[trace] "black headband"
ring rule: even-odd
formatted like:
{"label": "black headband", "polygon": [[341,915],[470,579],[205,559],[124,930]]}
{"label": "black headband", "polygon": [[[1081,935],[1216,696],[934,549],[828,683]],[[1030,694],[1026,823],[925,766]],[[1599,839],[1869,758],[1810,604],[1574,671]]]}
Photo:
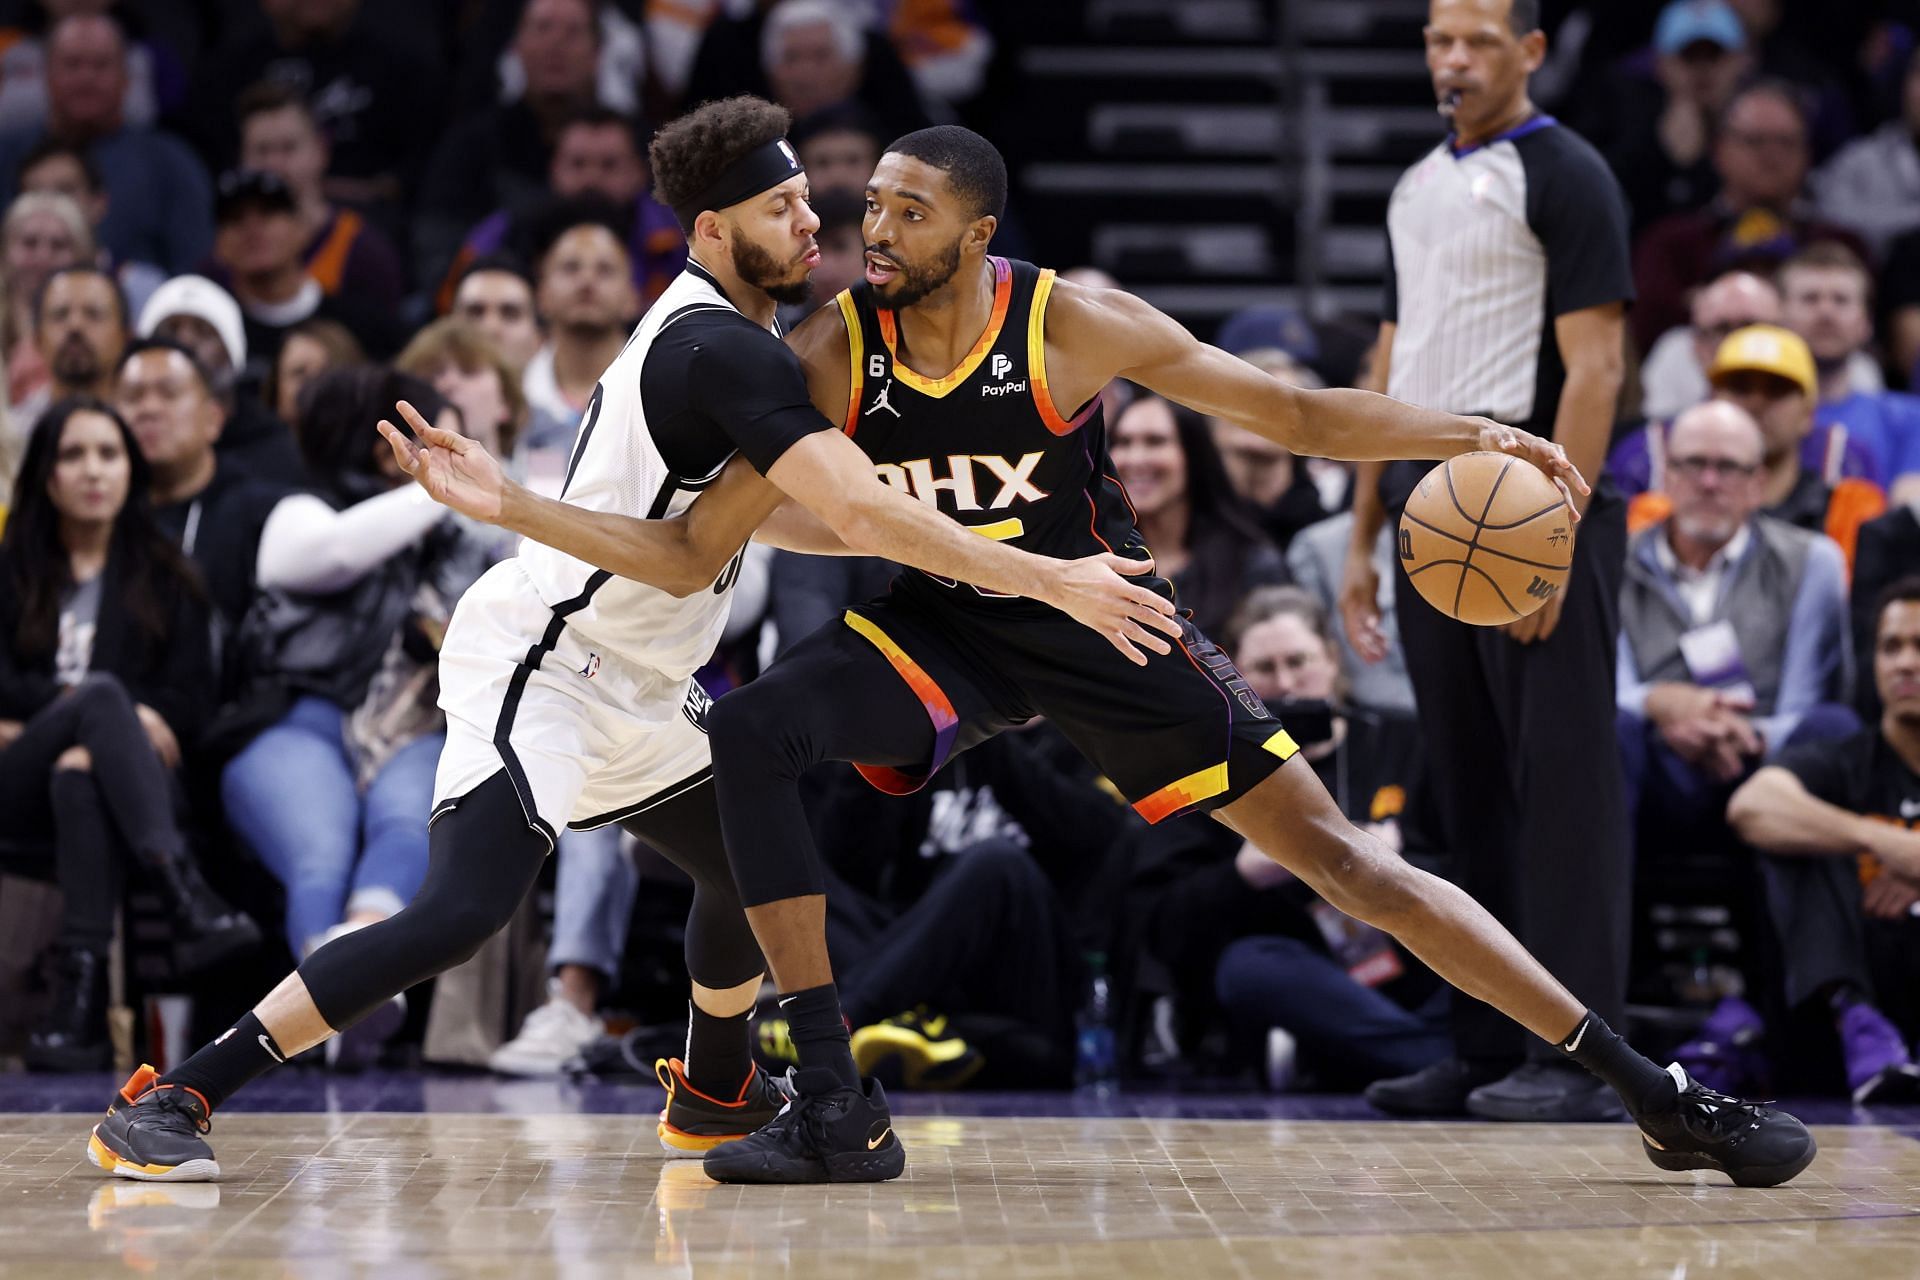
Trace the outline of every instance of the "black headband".
{"label": "black headband", "polygon": [[770,141],[741,157],[729,166],[704,191],[674,207],[675,216],[685,234],[691,235],[694,223],[701,211],[722,209],[750,198],[782,183],[803,171],[795,151],[783,136]]}

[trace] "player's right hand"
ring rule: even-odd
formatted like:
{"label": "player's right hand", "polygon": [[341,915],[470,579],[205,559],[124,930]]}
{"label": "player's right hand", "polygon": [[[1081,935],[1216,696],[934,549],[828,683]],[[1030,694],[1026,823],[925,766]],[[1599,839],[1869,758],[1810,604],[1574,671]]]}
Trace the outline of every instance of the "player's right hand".
{"label": "player's right hand", "polygon": [[1107,553],[1059,563],[1046,601],[1102,635],[1132,663],[1143,666],[1149,662],[1143,648],[1162,655],[1172,652],[1168,637],[1176,639],[1182,634],[1172,602],[1145,587],[1128,581],[1127,577],[1153,573],[1153,560],[1135,560]]}
{"label": "player's right hand", "polygon": [[399,468],[418,483],[434,500],[476,520],[494,524],[500,519],[508,482],[498,462],[477,442],[429,423],[409,402],[401,400],[395,408],[411,429],[418,444],[386,419],[377,424],[380,433],[388,440]]}
{"label": "player's right hand", "polygon": [[1358,655],[1371,665],[1387,658],[1389,646],[1383,627],[1378,601],[1379,577],[1370,554],[1364,557],[1350,554],[1344,568],[1338,603],[1339,612],[1350,643]]}

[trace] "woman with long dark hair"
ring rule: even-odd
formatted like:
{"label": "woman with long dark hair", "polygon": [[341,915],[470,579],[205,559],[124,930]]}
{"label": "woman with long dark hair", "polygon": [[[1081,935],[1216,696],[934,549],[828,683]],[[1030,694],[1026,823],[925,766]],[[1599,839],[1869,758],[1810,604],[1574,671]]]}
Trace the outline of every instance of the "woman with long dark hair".
{"label": "woman with long dark hair", "polygon": [[1256,518],[1234,491],[1203,419],[1157,395],[1141,391],[1117,414],[1110,432],[1110,455],[1159,572],[1173,581],[1178,605],[1192,611],[1195,626],[1210,637],[1218,635],[1239,599],[1254,587],[1290,582],[1283,557],[1262,532]]}
{"label": "woman with long dark hair", "polygon": [[105,966],[126,854],[147,871],[176,919],[176,961],[181,969],[201,968],[260,938],[254,922],[220,902],[200,877],[176,816],[176,784],[171,775],[194,738],[214,675],[208,604],[191,569],[154,522],[148,500],[149,473],[126,423],[105,402],[76,397],[50,407],[30,436],[0,552],[0,715],[10,722],[0,754],[0,805],[15,839],[51,838],[66,906],[56,950],[54,1000],[27,1048],[28,1064],[50,1069],[104,1068],[110,1056],[105,1031]]}

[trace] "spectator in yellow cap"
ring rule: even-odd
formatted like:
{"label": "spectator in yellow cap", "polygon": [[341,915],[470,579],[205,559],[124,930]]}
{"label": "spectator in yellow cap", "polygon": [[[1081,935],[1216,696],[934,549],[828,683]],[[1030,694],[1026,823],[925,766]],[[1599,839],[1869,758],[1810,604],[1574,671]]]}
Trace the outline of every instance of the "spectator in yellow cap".
{"label": "spectator in yellow cap", "polygon": [[[1872,461],[1851,444],[1845,432],[1815,425],[1819,384],[1811,351],[1804,340],[1788,329],[1765,324],[1748,326],[1729,335],[1718,348],[1707,374],[1715,397],[1740,406],[1759,423],[1764,437],[1762,507],[1766,514],[1801,528],[1824,532],[1840,544],[1850,565],[1859,525],[1885,511],[1885,492],[1868,478]],[[1630,511],[1630,528],[1638,531],[1669,516],[1673,507],[1666,491],[1665,433],[1648,433],[1654,456],[1654,489],[1636,498]]]}

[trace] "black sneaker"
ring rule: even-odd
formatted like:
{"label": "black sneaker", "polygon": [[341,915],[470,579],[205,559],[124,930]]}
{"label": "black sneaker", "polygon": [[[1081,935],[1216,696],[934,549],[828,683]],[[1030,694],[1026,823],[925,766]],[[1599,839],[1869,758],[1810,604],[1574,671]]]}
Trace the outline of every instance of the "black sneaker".
{"label": "black sneaker", "polygon": [[790,1070],[787,1084],[794,1097],[772,1120],[743,1139],[714,1147],[704,1156],[704,1172],[717,1182],[771,1184],[884,1181],[899,1177],[905,1168],[905,1151],[893,1129],[883,1087],[869,1078],[858,1089],[842,1086],[829,1070]]}
{"label": "black sneaker", "polygon": [[737,1094],[729,1101],[700,1092],[689,1082],[682,1059],[669,1057],[655,1062],[655,1075],[668,1097],[658,1120],[657,1133],[663,1151],[670,1157],[697,1158],[719,1144],[741,1140],[773,1119],[789,1099],[776,1079],[755,1064]]}
{"label": "black sneaker", "polygon": [[1527,1062],[1499,1081],[1472,1090],[1465,1101],[1468,1112],[1481,1119],[1516,1122],[1581,1122],[1614,1121],[1625,1118],[1625,1110],[1614,1090],[1575,1063]]}
{"label": "black sneaker", "polygon": [[94,1127],[87,1148],[88,1159],[97,1167],[116,1176],[145,1181],[211,1181],[219,1177],[219,1165],[202,1136],[210,1130],[210,1108],[197,1090],[157,1083],[157,1072],[144,1063],[118,1092],[103,1121]]}
{"label": "black sneaker", "polygon": [[1475,1088],[1498,1081],[1504,1073],[1500,1068],[1473,1063],[1451,1056],[1410,1075],[1376,1081],[1367,1087],[1364,1095],[1368,1103],[1380,1111],[1399,1116],[1426,1118],[1458,1117],[1467,1115],[1467,1097]]}
{"label": "black sneaker", "polygon": [[1667,1068],[1680,1090],[1673,1110],[1638,1118],[1646,1154],[1655,1167],[1671,1171],[1709,1169],[1724,1172],[1739,1186],[1767,1187],[1785,1183],[1811,1164],[1818,1150],[1814,1139],[1803,1123],[1788,1113],[1720,1094],[1692,1080],[1677,1063]]}

